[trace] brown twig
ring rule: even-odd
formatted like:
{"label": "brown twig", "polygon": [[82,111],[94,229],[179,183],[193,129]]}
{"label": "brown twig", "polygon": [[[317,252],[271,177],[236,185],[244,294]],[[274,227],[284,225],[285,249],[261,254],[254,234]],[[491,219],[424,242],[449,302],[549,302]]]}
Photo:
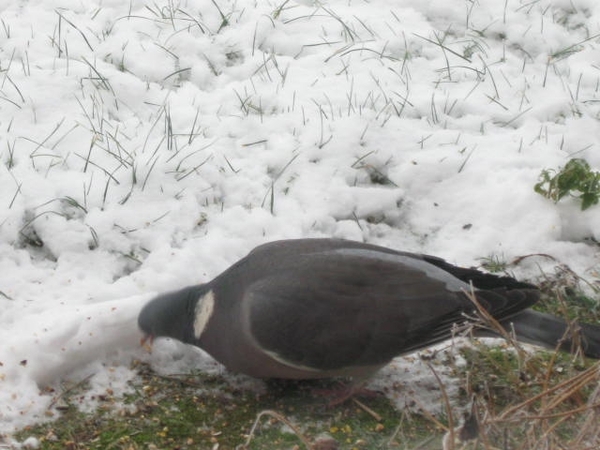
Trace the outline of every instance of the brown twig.
{"label": "brown twig", "polygon": [[307,450],[312,450],[312,444],[291,421],[284,416],[277,412],[272,410],[262,410],[257,416],[250,430],[250,432],[246,441],[242,446],[238,447],[239,450],[246,450],[250,444],[254,436],[257,427],[260,422],[261,418],[266,415],[270,416],[283,423],[287,425],[296,435],[303,443]]}

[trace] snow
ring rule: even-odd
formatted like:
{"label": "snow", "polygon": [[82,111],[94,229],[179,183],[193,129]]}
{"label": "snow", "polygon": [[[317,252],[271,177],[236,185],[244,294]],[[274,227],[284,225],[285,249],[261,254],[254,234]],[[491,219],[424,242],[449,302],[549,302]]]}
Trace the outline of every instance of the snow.
{"label": "snow", "polygon": [[[555,204],[532,191],[541,169],[562,167],[571,157],[585,158],[596,169],[600,169],[598,72],[600,7],[594,0],[490,1],[345,0],[315,1],[182,0],[149,2],[45,0],[18,1],[0,0],[0,392],[0,434],[43,420],[54,397],[45,387],[91,375],[91,397],[104,388],[126,391],[132,358],[150,361],[156,370],[201,368],[229,375],[204,356],[174,343],[159,343],[151,356],[140,347],[136,319],[140,307],[156,293],[209,280],[260,243],[283,238],[326,236],[362,240],[405,250],[435,254],[462,265],[473,265],[492,255],[508,260],[532,253],[547,253],[586,279],[598,282],[599,250],[585,238],[600,240],[600,206],[581,212],[573,198]],[[515,271],[532,279],[557,263],[542,257]],[[406,373],[391,366],[373,381],[376,385],[406,381]]]}

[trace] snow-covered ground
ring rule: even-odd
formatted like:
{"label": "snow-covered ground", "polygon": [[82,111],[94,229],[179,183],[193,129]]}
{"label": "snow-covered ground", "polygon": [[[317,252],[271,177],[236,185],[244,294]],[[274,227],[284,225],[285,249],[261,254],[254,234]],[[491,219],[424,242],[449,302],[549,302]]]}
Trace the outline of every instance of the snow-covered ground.
{"label": "snow-covered ground", "polygon": [[[584,238],[600,239],[600,206],[582,212],[573,198],[555,204],[532,191],[541,169],[561,167],[572,157],[584,158],[596,169],[600,168],[600,4],[595,0],[320,0],[157,0],[153,2],[112,0],[0,0],[0,434],[43,419],[54,395],[43,388],[92,374],[91,389],[125,389],[132,358],[150,360],[159,371],[196,365],[216,370],[210,360],[173,343],[160,343],[151,357],[140,347],[136,319],[140,306],[156,293],[208,280],[260,243],[275,239],[314,236],[334,236],[438,255],[456,264],[473,265],[490,256],[509,261],[520,254],[545,253],[557,259],[533,258],[517,274],[531,279],[560,261],[591,282],[598,281],[599,249]],[[387,383],[390,368],[374,383]]]}

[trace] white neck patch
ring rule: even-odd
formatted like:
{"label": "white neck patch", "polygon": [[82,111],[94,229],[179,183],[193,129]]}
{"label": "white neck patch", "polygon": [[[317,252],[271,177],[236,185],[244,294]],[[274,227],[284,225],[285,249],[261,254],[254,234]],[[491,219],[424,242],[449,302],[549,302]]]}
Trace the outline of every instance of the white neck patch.
{"label": "white neck patch", "polygon": [[199,340],[203,333],[209,321],[213,314],[214,308],[214,295],[211,289],[205,294],[199,298],[195,308],[194,333],[195,338]]}

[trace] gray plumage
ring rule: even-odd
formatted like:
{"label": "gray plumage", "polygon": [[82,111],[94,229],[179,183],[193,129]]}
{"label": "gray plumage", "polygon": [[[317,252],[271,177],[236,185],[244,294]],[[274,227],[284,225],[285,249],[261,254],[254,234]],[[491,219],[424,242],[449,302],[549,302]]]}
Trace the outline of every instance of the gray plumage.
{"label": "gray plumage", "polygon": [[[524,341],[553,348],[560,342],[568,350],[572,342],[563,339],[568,326],[560,319],[528,309],[539,299],[539,292],[535,286],[507,277],[501,277],[454,266],[439,258],[409,253],[357,242],[332,239],[300,239],[274,242],[260,246],[210,282],[162,295],[149,302],[140,313],[138,320],[140,329],[148,335],[171,337],[202,348],[231,370],[262,378],[290,378],[301,379],[349,376],[360,379],[368,376],[397,356],[418,350],[450,338],[454,327],[474,317],[475,306],[465,293],[470,291],[472,282],[478,302],[489,314]],[[582,348],[588,356],[600,358],[600,326],[584,325],[582,329]],[[482,336],[491,333],[482,329]]]}

